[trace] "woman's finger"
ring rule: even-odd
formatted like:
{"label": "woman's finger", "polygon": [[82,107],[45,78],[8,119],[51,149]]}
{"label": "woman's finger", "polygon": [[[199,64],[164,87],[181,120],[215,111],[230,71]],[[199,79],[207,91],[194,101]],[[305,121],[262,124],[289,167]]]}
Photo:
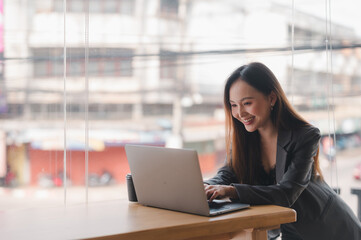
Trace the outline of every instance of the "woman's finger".
{"label": "woman's finger", "polygon": [[208,199],[213,195],[214,189],[207,189],[206,191],[206,195]]}
{"label": "woman's finger", "polygon": [[209,202],[211,202],[218,197],[218,192],[219,191],[215,190],[209,199]]}

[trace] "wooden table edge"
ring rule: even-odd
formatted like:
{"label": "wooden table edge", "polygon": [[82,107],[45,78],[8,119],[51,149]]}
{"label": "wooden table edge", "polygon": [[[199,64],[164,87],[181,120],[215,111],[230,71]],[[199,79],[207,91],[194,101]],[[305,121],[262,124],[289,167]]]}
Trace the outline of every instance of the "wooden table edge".
{"label": "wooden table edge", "polygon": [[[193,223],[174,226],[156,228],[152,229],[136,231],[128,233],[123,233],[105,236],[101,236],[87,239],[102,240],[161,240],[167,240],[172,239],[176,240],[189,239],[195,239],[210,236],[229,234],[244,230],[265,231],[279,227],[281,224],[295,222],[296,220],[296,210],[281,207],[284,211],[276,213],[270,213],[266,216],[253,216],[248,218],[247,221],[243,220],[231,219],[226,218],[215,221],[207,222]],[[270,222],[266,224],[260,224],[260,220]],[[277,216],[277,224],[274,223],[275,216]],[[250,209],[259,207],[263,206],[251,206]],[[211,218],[218,218],[216,217],[208,217]]]}

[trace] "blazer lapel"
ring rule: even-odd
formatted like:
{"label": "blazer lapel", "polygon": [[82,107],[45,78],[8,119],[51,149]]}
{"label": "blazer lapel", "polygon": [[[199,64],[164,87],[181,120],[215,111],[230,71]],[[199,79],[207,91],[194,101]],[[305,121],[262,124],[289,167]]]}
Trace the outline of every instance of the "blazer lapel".
{"label": "blazer lapel", "polygon": [[287,131],[279,130],[278,134],[277,143],[276,165],[276,182],[279,183],[282,178],[284,174],[286,161],[287,157],[287,152],[285,149],[286,145],[290,142],[292,136],[292,132],[291,131]]}

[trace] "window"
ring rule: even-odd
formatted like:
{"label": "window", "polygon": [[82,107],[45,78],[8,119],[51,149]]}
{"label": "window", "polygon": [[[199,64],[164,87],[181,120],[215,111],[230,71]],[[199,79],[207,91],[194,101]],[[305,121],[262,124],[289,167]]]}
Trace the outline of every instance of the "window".
{"label": "window", "polygon": [[160,54],[160,78],[164,80],[168,80],[176,81],[177,77],[177,57],[176,53],[167,51],[161,51]]}
{"label": "window", "polygon": [[160,9],[161,14],[167,16],[177,16],[178,14],[179,0],[161,0],[161,4]]}
{"label": "window", "polygon": [[[320,29],[317,31],[311,28],[312,29],[307,29],[295,26],[294,29],[294,38],[297,42],[299,44],[318,44],[318,45],[322,44],[326,37],[323,31],[322,30],[324,29]],[[292,26],[289,25],[288,28],[288,33],[291,38],[292,30]]]}
{"label": "window", "polygon": [[[210,177],[224,161],[225,149],[224,134],[223,85],[230,72],[249,61],[262,61],[274,71],[295,108],[310,122],[320,128],[323,138],[333,131],[333,124],[340,139],[336,141],[338,166],[343,186],[350,186],[352,166],[359,160],[348,157],[361,150],[361,116],[360,112],[361,76],[360,48],[361,34],[357,1],[334,1],[332,5],[333,72],[331,84],[325,47],[326,27],[324,1],[298,1],[295,5],[295,19],[292,21],[292,4],[288,1],[260,0],[253,4],[233,0],[213,1],[145,0],[67,0],[66,23],[64,27],[63,0],[8,1],[0,1],[0,15],[4,17],[0,24],[0,135],[6,135],[6,141],[0,142],[6,149],[6,162],[0,168],[0,190],[0,200],[6,199],[7,204],[0,204],[0,211],[13,207],[38,207],[55,204],[72,203],[84,203],[87,190],[89,202],[126,197],[125,175],[130,171],[124,151],[124,143],[150,144],[155,143],[163,146],[172,141],[172,134],[179,136],[182,147],[199,149],[201,162]],[[320,151],[321,162],[326,178],[334,175],[332,162]],[[355,204],[347,198],[348,188],[341,190],[341,195],[355,210]],[[291,53],[292,23],[294,23],[295,52]],[[64,33],[66,38],[66,73],[64,79]],[[85,58],[86,50],[90,54],[87,68]],[[65,179],[68,193],[64,194]],[[91,185],[86,186],[86,180],[91,180]],[[108,179],[106,172],[110,172],[112,177]],[[85,171],[86,160],[89,168]],[[89,6],[89,15],[85,14]],[[182,12],[184,17],[177,17]]]}
{"label": "window", "polygon": [[[118,76],[127,77],[132,76],[132,58],[133,50],[127,49],[108,49],[105,48],[101,49],[89,49],[89,70],[88,74],[91,76]],[[46,48],[42,49],[33,49],[34,69],[34,77],[50,77],[63,76],[63,59],[62,53],[63,49],[59,48]],[[67,76],[85,76],[85,53],[84,49],[76,48],[67,48]]]}
{"label": "window", "polygon": [[23,115],[24,109],[24,105],[22,104],[10,104],[8,105],[9,117],[11,118],[18,117],[22,117]]}
{"label": "window", "polygon": [[[90,0],[86,1],[82,0],[67,0],[67,11],[70,13],[81,13],[87,11],[87,2],[89,2],[89,13],[116,14],[129,15],[133,15],[135,10],[135,0],[106,0],[102,1],[96,0]],[[53,6],[54,12],[63,12],[63,0],[54,0]]]}

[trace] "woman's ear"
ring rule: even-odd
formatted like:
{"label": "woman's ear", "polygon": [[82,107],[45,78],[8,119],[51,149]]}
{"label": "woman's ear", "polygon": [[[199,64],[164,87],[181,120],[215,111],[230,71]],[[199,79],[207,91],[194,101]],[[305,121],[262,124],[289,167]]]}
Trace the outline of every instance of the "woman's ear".
{"label": "woman's ear", "polygon": [[274,91],[270,91],[272,92],[269,94],[269,98],[270,104],[272,107],[274,106],[277,100],[277,96]]}

